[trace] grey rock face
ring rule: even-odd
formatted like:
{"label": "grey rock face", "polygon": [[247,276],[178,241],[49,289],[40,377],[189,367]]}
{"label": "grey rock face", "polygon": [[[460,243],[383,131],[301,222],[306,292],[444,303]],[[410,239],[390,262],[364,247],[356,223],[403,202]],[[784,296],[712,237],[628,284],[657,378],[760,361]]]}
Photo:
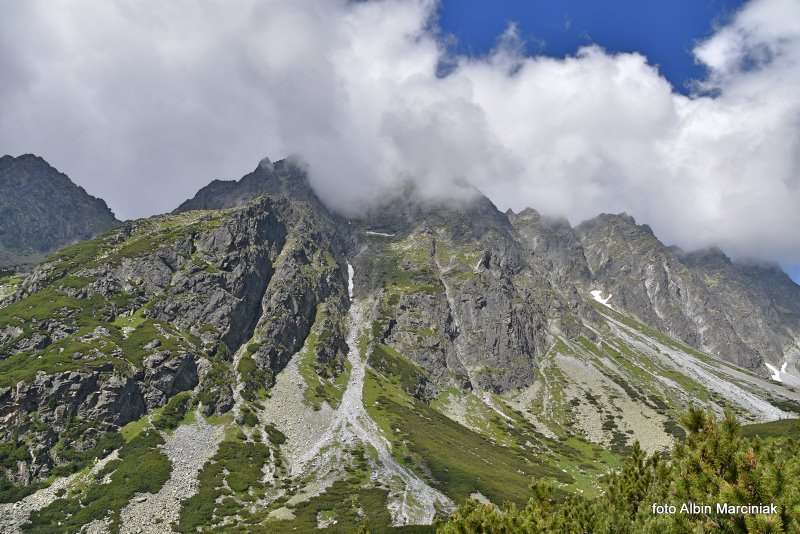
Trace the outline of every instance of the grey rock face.
{"label": "grey rock face", "polygon": [[169,351],[164,351],[148,357],[143,362],[144,368],[142,380],[146,386],[143,397],[148,410],[164,405],[169,398],[180,392],[193,389],[199,383],[196,356],[189,354],[183,354],[173,358]]}
{"label": "grey rock face", "polygon": [[[432,377],[434,384],[425,387],[429,390],[454,385],[482,391],[501,392],[531,384],[538,361],[552,342],[554,332],[573,334],[581,330],[575,318],[580,311],[576,302],[570,303],[543,272],[517,234],[509,219],[482,196],[457,206],[409,206],[396,202],[385,210],[379,210],[357,225],[357,239],[361,252],[357,258],[356,273],[368,291],[379,293],[379,305],[376,318],[378,339],[419,364]],[[371,227],[394,231],[390,237],[369,234]]]}
{"label": "grey rock face", "polygon": [[764,360],[780,365],[786,357],[797,353],[800,288],[775,267],[763,267],[735,264],[718,251],[687,254],[662,244],[646,225],[637,225],[631,217],[624,215],[602,215],[576,227],[596,287],[614,295],[611,303],[639,317],[642,321],[693,346],[732,362],[753,369],[763,368]]}
{"label": "grey rock face", "polygon": [[298,200],[315,201],[316,197],[310,187],[306,173],[300,163],[285,159],[273,163],[266,159],[261,161],[255,170],[238,180],[216,180],[200,190],[193,198],[182,203],[175,211],[176,213],[201,209],[220,209],[241,206],[261,195],[279,195]]}
{"label": "grey rock face", "polygon": [[25,483],[43,478],[63,460],[49,452],[79,420],[85,440],[69,443],[85,450],[103,431],[116,429],[167,403],[174,394],[189,390],[207,415],[229,411],[238,397],[254,403],[268,394],[276,376],[314,335],[314,369],[329,381],[347,367],[348,262],[355,267],[355,296],[365,302],[366,336],[385,356],[368,364],[390,371],[407,393],[426,402],[452,387],[482,394],[522,391],[542,376],[543,361],[580,371],[571,357],[612,331],[591,302],[591,289],[613,294],[611,305],[666,335],[740,365],[765,372],[762,362],[795,361],[800,355],[800,289],[775,267],[734,263],[717,251],[687,254],[664,245],[646,228],[629,217],[604,215],[573,228],[565,221],[544,217],[533,210],[503,214],[487,199],[472,190],[457,204],[445,205],[420,199],[413,190],[404,190],[360,219],[348,221],[329,212],[314,195],[300,166],[285,161],[265,162],[239,182],[214,182],[170,215],[129,222],[100,237],[63,250],[29,274],[0,306],[0,362],[14,362],[14,368],[0,378],[0,439],[39,443],[23,466],[1,474]]}
{"label": "grey rock face", "polygon": [[528,261],[534,266],[541,275],[548,277],[554,286],[560,288],[569,288],[575,286],[585,288],[591,279],[591,275],[582,246],[574,230],[566,220],[543,217],[533,209],[529,208],[517,214],[510,211],[506,213],[519,237],[521,244],[529,255]]}
{"label": "grey rock face", "polygon": [[17,157],[0,156],[0,267],[31,264],[40,261],[46,255],[67,244],[90,238],[115,226],[118,222],[104,201],[92,196],[42,159],[33,155],[25,155]]}
{"label": "grey rock face", "polygon": [[678,252],[681,261],[696,274],[715,295],[722,305],[731,324],[735,326],[737,333],[746,345],[761,354],[764,360],[780,368],[785,361],[794,367],[800,359],[800,287],[795,283],[776,265],[752,262],[734,262],[718,249],[687,253]]}

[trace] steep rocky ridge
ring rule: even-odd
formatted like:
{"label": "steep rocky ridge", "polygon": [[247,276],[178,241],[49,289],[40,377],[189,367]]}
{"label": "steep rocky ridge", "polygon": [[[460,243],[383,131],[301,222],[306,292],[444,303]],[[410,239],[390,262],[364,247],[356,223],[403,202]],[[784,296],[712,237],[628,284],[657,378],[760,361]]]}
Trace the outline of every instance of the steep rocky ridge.
{"label": "steep rocky ridge", "polygon": [[[100,451],[93,450],[116,429],[165,404],[176,393],[198,387],[197,398],[204,413],[225,412],[232,406],[233,373],[230,357],[245,342],[264,333],[264,342],[250,344],[249,358],[261,379],[255,389],[269,387],[273,371],[278,371],[306,337],[314,308],[347,283],[340,266],[333,261],[336,238],[308,205],[281,197],[263,199],[240,209],[183,214],[131,222],[101,238],[64,249],[29,275],[0,309],[0,415],[3,419],[2,439],[9,449],[2,466],[6,480],[24,484],[79,467]],[[326,350],[334,359],[344,344],[333,335]]]}
{"label": "steep rocky ridge", "polygon": [[12,266],[25,266],[39,262],[49,253],[67,244],[90,238],[115,226],[118,222],[103,200],[91,196],[82,188],[73,183],[67,176],[51,166],[43,159],[34,155],[28,154],[17,157],[0,156],[0,268]]}
{"label": "steep rocky ridge", "polygon": [[734,263],[719,251],[687,253],[660,243],[647,225],[637,225],[633,218],[625,215],[601,215],[576,227],[595,286],[613,295],[611,304],[634,315],[644,322],[690,345],[742,366],[766,373],[765,362],[778,367],[788,362],[798,376],[794,366],[797,358],[800,317],[800,288],[776,267],[763,267]]}
{"label": "steep rocky ridge", "polygon": [[[502,214],[477,191],[461,186],[456,205],[422,199],[408,184],[388,196],[385,202],[369,210],[365,216],[352,222],[353,228],[370,231],[369,240],[382,237],[378,234],[406,235],[445,228],[450,238],[486,255],[486,262],[493,257],[508,273],[515,272],[540,289],[556,294],[554,307],[570,311],[550,316],[549,323],[571,323],[576,316],[591,321],[592,311],[585,308],[586,295],[596,289],[612,295],[614,306],[694,347],[767,375],[769,366],[779,369],[785,364],[789,375],[800,376],[797,365],[800,342],[800,288],[778,268],[733,262],[722,254],[709,264],[707,252],[686,253],[659,241],[647,225],[638,225],[630,216],[604,214],[572,228],[566,220],[543,217],[533,209]],[[184,204],[178,210],[200,207],[218,208],[241,204],[256,195],[275,192],[320,203],[311,190],[302,167],[285,159],[273,164],[267,160],[238,182],[214,182]],[[536,300],[551,302],[550,296]]]}
{"label": "steep rocky ridge", "polygon": [[[360,218],[348,220],[329,212],[315,196],[298,164],[264,162],[243,180],[210,184],[173,214],[130,222],[100,237],[63,249],[28,275],[0,277],[0,380],[0,499],[25,505],[0,505],[0,526],[35,531],[205,531],[294,532],[326,527],[350,532],[365,521],[377,529],[436,520],[468,496],[525,504],[531,478],[551,480],[561,491],[596,492],[598,477],[616,466],[636,439],[649,451],[663,450],[683,433],[676,420],[688,405],[699,404],[718,413],[730,408],[745,422],[798,416],[800,397],[788,380],[770,380],[752,343],[788,350],[791,335],[796,308],[789,295],[795,288],[770,267],[736,265],[715,252],[688,254],[663,246],[648,229],[623,216],[602,216],[576,228],[531,210],[504,214],[477,192],[467,192],[456,205],[428,201],[406,187]],[[769,326],[767,338],[741,332],[727,306],[745,310],[749,302],[762,307],[751,328]],[[88,467],[98,457],[115,458],[100,470]],[[713,283],[725,285],[729,301],[717,297]],[[62,498],[46,488],[54,479]]]}
{"label": "steep rocky ridge", "polygon": [[307,174],[300,162],[289,159],[280,160],[273,163],[267,158],[263,158],[254,170],[238,180],[216,180],[199,190],[194,197],[182,203],[174,212],[179,212],[202,209],[219,209],[240,206],[261,195],[282,195],[293,199],[310,201],[321,207],[309,184]]}
{"label": "steep rocky ridge", "polygon": [[748,347],[758,350],[766,362],[779,369],[785,365],[790,374],[800,378],[800,297],[800,287],[776,265],[754,262],[733,262],[718,248],[690,253],[679,252],[680,259],[698,275],[722,303],[730,322],[736,326],[737,332]]}

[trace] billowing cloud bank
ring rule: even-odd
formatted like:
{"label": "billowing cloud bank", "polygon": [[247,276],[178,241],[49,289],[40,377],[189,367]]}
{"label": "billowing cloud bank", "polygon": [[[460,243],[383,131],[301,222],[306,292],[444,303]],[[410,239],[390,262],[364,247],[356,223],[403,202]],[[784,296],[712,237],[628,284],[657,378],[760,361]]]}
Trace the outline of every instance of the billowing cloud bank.
{"label": "billowing cloud bank", "polygon": [[567,215],[574,223],[603,211],[625,211],[650,224],[663,239],[688,248],[717,244],[735,254],[800,263],[800,27],[800,3],[796,0],[754,0],[693,52],[710,70],[694,97],[679,96],[643,55],[609,53],[591,46],[566,59],[525,56],[512,27],[501,39],[495,52],[484,58],[453,57],[444,48],[435,27],[436,2],[423,0],[349,1],[104,1],[31,0],[5,5],[0,33],[0,152],[38,152],[110,202],[124,218],[168,210],[212,178],[235,178],[248,170],[264,155],[300,154],[309,164],[315,186],[327,203],[350,212],[382,193],[386,185],[410,178],[431,194],[447,196],[453,179],[472,182],[503,208],[532,206],[546,213]]}

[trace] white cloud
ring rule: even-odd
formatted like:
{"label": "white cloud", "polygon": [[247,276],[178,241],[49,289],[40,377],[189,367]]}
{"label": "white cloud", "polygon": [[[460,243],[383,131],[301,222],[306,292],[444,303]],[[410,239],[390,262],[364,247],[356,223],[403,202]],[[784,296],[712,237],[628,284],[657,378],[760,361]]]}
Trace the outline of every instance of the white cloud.
{"label": "white cloud", "polygon": [[[626,211],[652,226],[660,237],[688,248],[717,244],[734,253],[800,263],[800,118],[800,4],[795,0],[754,0],[694,52],[710,71],[697,96],[680,96],[642,54],[612,54],[590,46],[565,59],[524,56],[512,26],[494,53],[482,58],[449,57],[434,26],[436,3],[424,0],[388,0],[380,2],[313,1],[157,2],[34,0],[9,5],[0,26],[0,146],[5,153],[38,152],[105,199],[124,217],[168,210],[213,178],[237,178],[266,154],[274,159],[290,153],[301,154],[310,165],[313,183],[324,199],[341,210],[355,210],[401,179],[412,179],[432,195],[448,195],[453,180],[467,180],[485,191],[501,208],[533,206],[543,212],[567,215],[574,223],[602,211]],[[436,76],[442,62],[452,66],[447,76]]]}

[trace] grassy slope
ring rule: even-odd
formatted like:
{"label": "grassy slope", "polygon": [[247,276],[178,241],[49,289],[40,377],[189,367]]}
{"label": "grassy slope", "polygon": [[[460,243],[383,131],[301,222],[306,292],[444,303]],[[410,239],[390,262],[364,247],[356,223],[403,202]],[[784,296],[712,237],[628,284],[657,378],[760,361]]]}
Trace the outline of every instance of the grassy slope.
{"label": "grassy slope", "polygon": [[327,402],[332,408],[338,407],[350,375],[350,365],[347,361],[343,370],[337,374],[335,370],[319,362],[317,353],[317,349],[320,343],[324,343],[328,333],[324,329],[324,321],[327,313],[323,304],[318,307],[314,323],[299,354],[298,370],[307,385],[304,393],[304,397],[307,404],[315,409],[319,410],[323,402]]}
{"label": "grassy slope", "polygon": [[765,439],[778,438],[787,438],[796,440],[800,440],[800,419],[784,419],[786,420],[772,421],[772,422],[743,425],[742,430],[742,434],[747,437],[753,437],[757,436]]}
{"label": "grassy slope", "polygon": [[[489,414],[491,431],[485,435],[463,426],[410,395],[408,391],[422,371],[411,362],[387,347],[377,346],[370,356],[371,369],[367,374],[364,390],[364,403],[368,412],[392,444],[392,451],[398,460],[428,479],[433,484],[458,503],[476,491],[499,503],[509,501],[521,504],[527,501],[531,479],[548,478],[563,487],[591,491],[592,481],[616,464],[614,456],[595,446],[576,439],[560,441],[546,439],[518,414],[508,410],[509,421],[494,414]],[[567,468],[589,463],[588,470],[573,469],[579,480],[567,472]]]}
{"label": "grassy slope", "polygon": [[[88,286],[92,280],[81,275],[84,270],[104,264],[114,265],[124,259],[150,253],[172,244],[194,232],[210,229],[220,224],[225,212],[193,212],[189,214],[155,217],[138,222],[132,235],[120,241],[118,229],[94,239],[66,247],[52,256],[47,263],[48,271],[43,288],[21,300],[0,309],[0,328],[17,327],[23,330],[23,337],[35,336],[43,319],[57,318],[77,331],[39,352],[11,354],[0,362],[0,387],[30,380],[40,371],[51,373],[111,365],[123,371],[129,368],[129,364],[140,365],[144,353],[143,345],[157,338],[164,349],[173,351],[194,349],[197,339],[189,333],[179,331],[169,324],[146,319],[140,307],[133,315],[118,315],[121,310],[130,310],[140,295],[122,291],[107,299],[95,293],[85,298],[76,298],[76,294]],[[98,326],[108,330],[109,334],[87,338]],[[12,341],[0,347],[0,354],[11,348]],[[122,357],[109,356],[118,349]]]}
{"label": "grassy slope", "polygon": [[[76,488],[73,493],[58,499],[40,511],[32,513],[29,524],[24,527],[25,532],[54,534],[77,532],[84,525],[96,519],[110,517],[112,531],[118,531],[121,511],[135,494],[141,492],[156,493],[169,477],[171,465],[166,456],[158,450],[159,445],[163,444],[163,440],[159,434],[151,431],[140,434],[120,449],[119,459],[111,462],[96,474],[93,483],[84,488]],[[110,482],[106,484],[101,482],[109,474]]]}

